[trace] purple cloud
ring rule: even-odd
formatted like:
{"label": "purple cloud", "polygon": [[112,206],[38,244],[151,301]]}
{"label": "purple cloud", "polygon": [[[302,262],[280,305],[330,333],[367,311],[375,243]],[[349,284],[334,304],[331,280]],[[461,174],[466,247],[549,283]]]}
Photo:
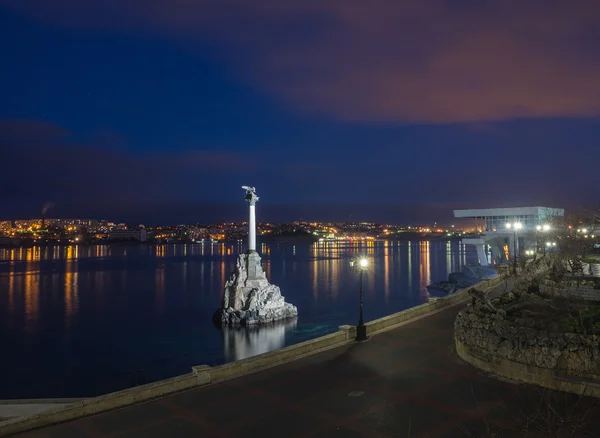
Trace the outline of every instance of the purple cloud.
{"label": "purple cloud", "polygon": [[559,0],[520,2],[513,0],[450,2],[446,0],[396,1],[375,0],[366,5],[364,1],[310,0],[259,0],[252,2],[237,0],[54,0],[4,0],[4,4],[61,26],[118,29],[122,31],[159,33],[187,44],[208,39],[224,48],[241,78],[281,99],[285,104],[300,110],[347,121],[370,122],[440,123],[496,121],[518,118],[598,116],[600,111],[600,57],[596,49],[600,41],[600,9],[594,0],[571,2]]}

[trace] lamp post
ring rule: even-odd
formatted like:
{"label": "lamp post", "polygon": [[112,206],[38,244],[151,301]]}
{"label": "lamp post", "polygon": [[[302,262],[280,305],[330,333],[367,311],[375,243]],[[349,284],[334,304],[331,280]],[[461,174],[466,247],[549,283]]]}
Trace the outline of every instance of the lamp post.
{"label": "lamp post", "polygon": [[[368,260],[365,258],[361,258],[358,263],[359,274],[360,290],[359,298],[360,302],[359,322],[357,327],[356,336],[355,340],[360,342],[368,339],[366,332],[366,326],[364,325],[363,312],[363,273],[368,266]],[[355,262],[351,260],[350,264],[353,268]]]}
{"label": "lamp post", "polygon": [[[550,225],[546,224],[542,225],[537,225],[536,228],[536,244],[537,246],[536,251],[539,247],[538,232],[542,231],[544,232],[548,232],[550,229]],[[546,252],[546,247],[542,245],[543,247],[543,253],[545,256]]]}
{"label": "lamp post", "polygon": [[513,229],[514,233],[513,248],[513,272],[516,276],[517,272],[517,248],[518,244],[517,237],[517,231],[521,229],[522,228],[522,224],[518,222],[514,222],[516,223],[507,223],[506,226],[507,229]]}

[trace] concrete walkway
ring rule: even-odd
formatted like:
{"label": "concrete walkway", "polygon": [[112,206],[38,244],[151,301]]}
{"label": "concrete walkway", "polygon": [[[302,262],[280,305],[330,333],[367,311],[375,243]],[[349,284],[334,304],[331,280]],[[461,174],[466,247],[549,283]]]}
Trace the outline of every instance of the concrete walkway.
{"label": "concrete walkway", "polygon": [[[456,314],[464,305],[459,305],[374,337],[364,343],[346,345],[294,362],[231,381],[200,388],[102,414],[16,435],[23,438],[152,437],[184,438],[191,437],[329,437],[520,437],[529,423],[529,437],[552,436],[540,431],[559,421],[540,401],[548,392],[532,387],[505,382],[487,376],[459,360],[453,351],[453,322]],[[564,421],[570,405],[589,415],[584,422],[591,435],[582,432],[571,436],[600,436],[600,411],[594,411],[597,401],[585,399],[577,401],[575,396],[558,394],[551,404]]]}
{"label": "concrete walkway", "polygon": [[0,400],[0,421],[23,416],[30,416],[52,409],[64,407],[81,399],[43,399],[39,400]]}

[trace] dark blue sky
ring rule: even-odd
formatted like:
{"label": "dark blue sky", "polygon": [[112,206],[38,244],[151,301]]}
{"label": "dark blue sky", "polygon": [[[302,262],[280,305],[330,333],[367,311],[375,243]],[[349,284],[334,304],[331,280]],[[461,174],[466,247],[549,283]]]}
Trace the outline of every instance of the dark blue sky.
{"label": "dark blue sky", "polygon": [[261,198],[261,220],[283,221],[296,219],[369,220],[400,223],[417,220],[446,220],[454,207],[522,205],[591,206],[598,200],[600,148],[600,30],[600,7],[593,2],[552,1],[524,6],[517,2],[463,2],[460,9],[441,0],[414,2],[374,2],[367,11],[361,1],[224,1],[58,0],[0,0],[0,45],[3,66],[0,70],[0,197],[0,220],[36,216],[47,200],[56,204],[49,216],[90,216],[149,223],[236,220],[244,218],[243,184],[255,185]]}

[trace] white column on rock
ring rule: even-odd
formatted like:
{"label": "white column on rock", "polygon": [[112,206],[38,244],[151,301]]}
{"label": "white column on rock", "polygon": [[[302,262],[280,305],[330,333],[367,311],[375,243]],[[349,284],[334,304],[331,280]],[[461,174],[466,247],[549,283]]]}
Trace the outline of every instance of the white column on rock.
{"label": "white column on rock", "polygon": [[243,189],[246,190],[246,195],[245,199],[249,202],[249,219],[248,242],[248,252],[256,252],[256,226],[255,205],[259,198],[256,194],[256,188],[247,186],[242,186]]}
{"label": "white column on rock", "polygon": [[225,285],[222,306],[215,313],[213,318],[216,323],[228,325],[243,324],[247,325],[271,323],[280,320],[297,317],[298,311],[296,307],[285,301],[278,286],[270,284],[262,268],[260,256],[256,249],[256,228],[255,205],[259,198],[254,187],[242,186],[246,193],[245,198],[249,205],[248,253],[239,254],[235,271]]}
{"label": "white column on rock", "polygon": [[249,222],[248,245],[248,251],[251,252],[256,251],[256,228],[255,205],[252,203],[250,203],[249,208]]}

